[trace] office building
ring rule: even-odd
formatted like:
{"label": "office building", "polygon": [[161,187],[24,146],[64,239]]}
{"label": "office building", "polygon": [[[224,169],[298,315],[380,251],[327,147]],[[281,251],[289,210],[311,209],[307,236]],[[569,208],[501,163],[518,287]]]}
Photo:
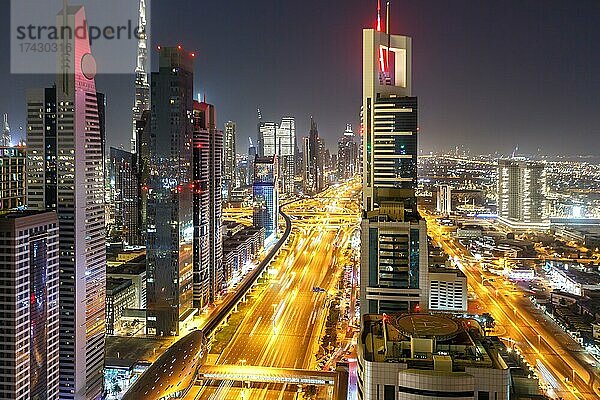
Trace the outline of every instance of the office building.
{"label": "office building", "polygon": [[510,396],[511,377],[509,368],[506,362],[496,349],[497,338],[488,338],[479,323],[473,319],[457,318],[443,314],[420,314],[381,315],[369,314],[363,317],[360,337],[357,346],[358,374],[358,400],[423,400],[449,398],[465,400],[480,399],[508,400]]}
{"label": "office building", "polygon": [[317,124],[311,115],[309,136],[304,138],[303,148],[304,192],[307,194],[314,194],[318,193],[324,189],[324,146],[318,132]]}
{"label": "office building", "polygon": [[278,197],[278,175],[277,156],[265,157],[256,156],[254,164],[253,203],[253,225],[258,228],[264,228],[267,240],[277,235],[279,210]]}
{"label": "office building", "polygon": [[114,335],[118,330],[121,323],[121,319],[124,314],[126,309],[132,309],[136,308],[136,290],[132,280],[128,279],[107,277],[106,284],[106,335]]}
{"label": "office building", "polygon": [[429,303],[428,307],[430,311],[438,311],[458,313],[462,313],[467,312],[467,277],[458,269],[439,267],[433,267],[429,266]]}
{"label": "office building", "polygon": [[222,181],[223,132],[216,129],[217,124],[215,107],[205,102],[194,102],[193,119],[193,164],[194,180],[193,184],[194,192],[193,199],[194,213],[194,264],[193,273],[194,277],[193,302],[195,307],[200,309],[214,302],[224,285],[223,272],[222,239],[222,199],[221,195]]}
{"label": "office building", "polygon": [[277,148],[276,153],[278,157],[279,173],[279,189],[281,194],[290,195],[294,193],[296,169],[295,171],[296,149],[296,136],[295,119],[292,117],[283,117],[281,123],[277,128],[276,133]]}
{"label": "office building", "polygon": [[274,122],[264,121],[260,109],[258,111],[258,156],[274,156],[277,152],[277,124]]}
{"label": "office building", "polygon": [[254,145],[251,138],[248,138],[249,142],[248,155],[247,164],[248,162],[248,174],[246,177],[246,185],[251,185],[253,184],[254,174],[254,161],[256,157],[259,153],[258,152],[258,147]]}
{"label": "office building", "polygon": [[179,335],[179,318],[186,319],[192,308],[193,282],[193,153],[192,149],[193,129],[191,116],[193,111],[193,54],[187,52],[180,46],[159,48],[159,71],[151,74],[150,161],[150,172],[148,184],[147,217],[147,332],[151,335]]}
{"label": "office building", "polygon": [[42,212],[26,211],[8,213],[0,216],[0,287],[3,304],[0,310],[0,323],[2,327],[2,345],[0,349],[0,374],[2,381],[0,388],[0,398],[21,400],[38,399],[59,400],[59,244],[58,221],[55,212]]}
{"label": "office building", "polygon": [[107,270],[107,278],[118,279],[118,278],[131,280],[135,291],[135,303],[132,308],[145,310],[146,308],[147,297],[146,270],[146,254],[142,254],[134,257],[134,258],[120,262],[116,265],[109,263],[109,267]]}
{"label": "office building", "polygon": [[447,185],[440,185],[437,187],[436,204],[436,209],[439,214],[445,215],[449,215],[452,211],[452,188]]}
{"label": "office building", "polygon": [[225,125],[224,136],[224,142],[223,147],[224,151],[223,164],[223,178],[228,194],[239,185],[238,182],[236,163],[236,123],[232,121],[228,121]]}
{"label": "office building", "polygon": [[[93,64],[89,40],[85,38],[65,38],[60,47],[75,49],[68,55],[58,55],[71,58],[68,63],[61,63],[55,87],[29,92],[27,105],[28,181],[28,207],[35,210],[56,210],[59,218],[60,260],[60,399],[80,399],[97,398],[104,391],[102,378],[105,329],[105,270],[106,266],[104,200],[104,96],[96,92],[94,79],[95,71],[84,67]],[[84,7],[69,6],[57,16],[57,26],[81,27],[86,19]]]}
{"label": "office building", "polygon": [[361,224],[361,314],[422,311],[428,308],[428,252],[426,223],[419,215],[416,208],[417,166],[417,99],[411,96],[411,37],[389,34],[378,29],[363,29],[363,104],[362,108],[363,216]]}
{"label": "office building", "polygon": [[352,130],[352,126],[348,124],[345,131],[338,141],[338,151],[336,163],[337,173],[338,180],[344,180],[352,178],[357,175],[359,170],[358,165],[358,145],[355,140],[355,136]]}
{"label": "office building", "polygon": [[139,151],[138,146],[138,121],[140,121],[144,112],[150,109],[150,85],[148,79],[148,73],[147,69],[148,59],[148,36],[147,25],[146,0],[139,0],[138,33],[138,42],[136,59],[135,80],[135,94],[134,105],[132,109],[132,126],[131,153],[136,153]]}
{"label": "office building", "polygon": [[110,185],[113,196],[112,200],[114,205],[115,223],[115,229],[117,234],[124,244],[129,245],[138,245],[142,244],[142,240],[139,227],[139,183],[137,161],[137,155],[130,152],[110,147]]}
{"label": "office building", "polygon": [[523,159],[505,159],[498,161],[497,213],[499,221],[514,228],[541,227],[548,227],[549,218],[546,197],[547,189],[545,165],[541,162],[528,161]]}
{"label": "office building", "polygon": [[13,209],[24,207],[26,204],[27,187],[26,182],[26,149],[22,147],[0,147],[0,214]]}
{"label": "office building", "polygon": [[12,140],[11,136],[10,127],[8,120],[8,114],[5,113],[3,116],[3,127],[2,136],[0,139],[0,147],[9,147],[13,144],[11,144]]}

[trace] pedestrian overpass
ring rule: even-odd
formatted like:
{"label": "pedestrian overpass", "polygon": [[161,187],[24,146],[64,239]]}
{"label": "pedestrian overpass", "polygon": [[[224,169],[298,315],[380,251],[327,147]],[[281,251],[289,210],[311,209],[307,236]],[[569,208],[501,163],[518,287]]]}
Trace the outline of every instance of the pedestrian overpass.
{"label": "pedestrian overpass", "polygon": [[234,365],[202,365],[197,372],[197,385],[211,380],[259,383],[266,383],[285,384],[303,386],[313,385],[316,386],[327,386],[332,388],[332,400],[346,399],[347,391],[347,372],[343,371],[330,372],[328,371],[308,370],[285,368],[252,366]]}

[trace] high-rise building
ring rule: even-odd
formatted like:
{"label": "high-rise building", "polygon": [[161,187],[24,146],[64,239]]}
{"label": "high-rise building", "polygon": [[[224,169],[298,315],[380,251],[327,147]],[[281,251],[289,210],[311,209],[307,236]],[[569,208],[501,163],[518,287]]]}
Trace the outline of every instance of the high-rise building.
{"label": "high-rise building", "polygon": [[126,245],[141,245],[141,238],[139,224],[139,184],[137,162],[137,158],[136,154],[123,150],[110,147],[110,183],[111,189],[114,194],[113,200],[115,211],[115,226],[117,233]]}
{"label": "high-rise building", "polygon": [[352,178],[358,174],[358,145],[355,140],[354,132],[352,130],[352,126],[348,124],[344,133],[338,141],[337,170],[338,179],[343,180]]}
{"label": "high-rise building", "polygon": [[256,228],[265,228],[265,235],[267,239],[277,234],[279,210],[278,197],[278,169],[276,156],[264,157],[256,156],[254,163],[253,200],[253,223]]}
{"label": "high-rise building", "polygon": [[524,227],[536,225],[543,225],[548,223],[548,213],[546,196],[547,192],[546,173],[544,163],[517,159],[506,159],[498,161],[497,213],[500,221],[514,227]]}
{"label": "high-rise building", "polygon": [[[68,62],[59,63],[56,86],[50,89],[29,92],[27,108],[28,176],[28,205],[33,210],[57,210],[59,223],[60,255],[60,331],[60,399],[84,399],[97,398],[103,391],[102,385],[105,327],[105,272],[106,265],[104,203],[104,157],[103,153],[104,135],[104,96],[96,92],[94,62],[88,38],[64,37],[59,47],[63,49],[74,49],[70,53],[58,54],[62,61],[69,57]],[[86,20],[84,7],[69,6],[57,15],[57,26],[67,26],[74,30],[85,26]]]}
{"label": "high-rise building", "polygon": [[27,187],[26,182],[26,149],[22,147],[0,147],[0,214],[18,208],[26,206]]}
{"label": "high-rise building", "polygon": [[147,210],[147,331],[153,335],[179,335],[179,319],[191,311],[193,290],[193,239],[194,235],[193,212],[193,127],[192,123],[193,101],[193,55],[178,46],[159,48],[159,72],[153,72],[151,76],[150,157]]}
{"label": "high-rise building", "polygon": [[295,119],[292,117],[283,117],[281,123],[276,130],[276,137],[277,145],[276,154],[278,155],[279,175],[279,185],[280,193],[289,195],[294,193],[295,180],[296,170],[295,172],[296,149],[296,136]]}
{"label": "high-rise building", "polygon": [[0,286],[3,296],[3,305],[0,309],[0,323],[2,327],[2,346],[0,350],[0,374],[3,378],[3,383],[0,387],[0,399],[41,399],[58,400],[59,396],[59,247],[58,221],[55,212],[22,211],[3,214],[0,218],[0,267],[1,274]]}
{"label": "high-rise building", "polygon": [[28,145],[27,160],[27,197],[29,207],[37,210],[52,209],[57,209],[57,180],[58,168],[57,163],[58,151],[56,110],[57,106],[56,97],[56,86],[51,88],[27,90],[27,141]]}
{"label": "high-rise building", "polygon": [[138,153],[138,141],[137,122],[141,120],[143,112],[150,109],[150,87],[148,79],[148,72],[146,69],[148,53],[148,42],[146,0],[139,0],[138,33],[138,43],[135,74],[135,96],[134,105],[132,109],[132,126],[131,153]]}
{"label": "high-rise building", "polygon": [[224,136],[224,143],[223,147],[224,151],[223,164],[223,177],[228,195],[238,185],[237,180],[236,155],[236,123],[232,121],[228,121],[225,125]]}
{"label": "high-rise building", "polygon": [[256,157],[258,154],[258,150],[257,146],[254,145],[251,138],[248,138],[249,142],[248,155],[248,174],[246,177],[246,185],[251,185],[253,184],[254,174],[254,161]]}
{"label": "high-rise building", "polygon": [[363,29],[363,104],[362,108],[363,150],[363,218],[361,224],[361,314],[374,313],[411,312],[426,309],[428,304],[428,247],[425,221],[421,219],[416,209],[417,163],[417,98],[411,97],[411,39],[406,36],[394,35],[382,32],[379,24],[378,29]]}
{"label": "high-rise building", "polygon": [[216,114],[214,106],[205,102],[194,102],[194,158],[194,181],[193,185],[194,193],[194,281],[193,300],[195,308],[202,308],[215,301],[217,295],[223,288],[222,224],[222,210],[221,187],[222,183],[221,168],[223,153],[223,132],[216,129]]}
{"label": "high-rise building", "polygon": [[323,190],[325,185],[324,178],[324,145],[319,136],[317,124],[311,115],[309,136],[305,139],[303,155],[304,157],[304,192],[310,194],[315,194]]}
{"label": "high-rise building", "polygon": [[3,116],[3,129],[2,136],[0,142],[0,146],[6,147],[10,147],[11,145],[11,135],[10,128],[8,120],[8,114],[5,113]]}
{"label": "high-rise building", "polygon": [[437,212],[444,215],[449,215],[452,211],[452,188],[447,185],[439,185],[437,189],[436,204],[436,208]]}

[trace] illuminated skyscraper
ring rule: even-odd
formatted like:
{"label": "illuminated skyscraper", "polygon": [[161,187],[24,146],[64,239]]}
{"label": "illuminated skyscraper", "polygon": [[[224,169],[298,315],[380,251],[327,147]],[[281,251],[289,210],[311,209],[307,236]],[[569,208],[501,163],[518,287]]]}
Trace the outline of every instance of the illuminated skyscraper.
{"label": "illuminated skyscraper", "polygon": [[338,178],[342,180],[351,178],[357,175],[358,171],[358,144],[356,143],[354,134],[352,130],[352,126],[348,124],[343,135],[338,142],[337,168]]}
{"label": "illuminated skyscraper", "polygon": [[0,285],[3,305],[0,309],[0,321],[2,333],[2,345],[0,349],[0,373],[4,382],[0,387],[0,398],[21,400],[38,399],[59,400],[59,245],[58,220],[55,212],[41,212],[27,211],[10,213],[0,216],[0,270],[2,274]]}
{"label": "illuminated skyscraper", "polygon": [[292,117],[283,117],[280,125],[276,130],[277,152],[280,172],[279,175],[279,187],[282,194],[294,194],[294,182],[296,173],[295,169],[296,149],[296,136],[295,119]]}
{"label": "illuminated skyscraper", "polygon": [[236,150],[236,123],[232,121],[228,121],[225,125],[223,150],[224,154],[223,161],[223,177],[227,190],[228,196],[230,193],[237,185]]}
{"label": "illuminated skyscraper", "polygon": [[515,228],[531,226],[533,224],[548,224],[548,213],[546,196],[547,192],[546,173],[544,163],[519,159],[498,160],[498,184],[497,213],[500,221]]}
{"label": "illuminated skyscraper", "polygon": [[255,227],[264,228],[266,239],[277,234],[279,209],[278,198],[278,179],[277,175],[278,171],[277,160],[277,156],[265,157],[256,156],[254,163],[253,202],[253,223]]}
{"label": "illuminated skyscraper", "polygon": [[26,149],[22,147],[0,147],[0,214],[18,208],[26,206],[26,193],[27,183],[26,170]]}
{"label": "illuminated skyscraper", "polygon": [[110,175],[111,187],[115,196],[113,200],[115,207],[115,226],[124,243],[130,245],[138,245],[142,244],[139,226],[139,182],[137,161],[137,157],[133,153],[111,147],[110,150]]}
{"label": "illuminated skyscraper", "polygon": [[217,294],[223,289],[222,224],[222,203],[221,194],[222,180],[221,169],[223,154],[223,132],[216,129],[216,114],[214,106],[205,102],[195,102],[193,114],[194,126],[193,152],[194,180],[193,186],[194,194],[194,285],[193,298],[195,307],[202,308],[215,301]]}
{"label": "illuminated skyscraper", "polygon": [[193,240],[194,234],[192,193],[193,189],[193,127],[192,123],[193,101],[193,55],[179,47],[160,48],[159,72],[153,72],[151,81],[150,158],[148,189],[147,224],[147,328],[150,335],[179,335],[179,318],[185,318],[192,308],[193,280]]}
{"label": "illuminated skyscraper", "polygon": [[316,194],[324,189],[324,168],[323,151],[324,147],[319,135],[317,125],[311,115],[309,136],[305,139],[303,155],[304,159],[304,191],[308,194]]}
{"label": "illuminated skyscraper", "polygon": [[9,147],[11,146],[11,135],[10,128],[8,120],[8,115],[4,113],[3,118],[3,129],[2,136],[0,142],[0,146]]}
{"label": "illuminated skyscraper", "polygon": [[362,107],[363,149],[363,216],[361,230],[361,313],[384,313],[414,311],[426,309],[428,302],[428,273],[426,225],[416,210],[417,160],[417,99],[411,96],[411,37],[383,33],[379,24],[378,29],[363,29],[363,103]]}
{"label": "illuminated skyscraper", "polygon": [[[60,399],[82,399],[95,398],[102,393],[105,325],[105,276],[104,161],[103,153],[104,133],[104,96],[95,90],[95,64],[88,39],[67,37],[60,45],[61,49],[74,49],[70,53],[58,54],[61,61],[69,57],[69,62],[60,64],[55,88],[31,91],[28,96],[27,136],[28,148],[28,204],[32,210],[56,210],[58,215],[60,244]],[[57,15],[57,25],[81,29],[86,23],[84,7],[69,6]]]}
{"label": "illuminated skyscraper", "polygon": [[139,13],[138,22],[139,34],[137,55],[136,59],[135,80],[135,96],[134,105],[132,109],[132,117],[133,121],[132,126],[131,153],[138,153],[137,132],[137,122],[141,120],[143,112],[150,109],[150,86],[148,80],[147,62],[148,52],[147,17],[145,0],[139,0]]}
{"label": "illuminated skyscraper", "polygon": [[441,214],[446,215],[450,214],[452,210],[452,188],[447,185],[439,185],[437,189],[436,206],[437,212]]}

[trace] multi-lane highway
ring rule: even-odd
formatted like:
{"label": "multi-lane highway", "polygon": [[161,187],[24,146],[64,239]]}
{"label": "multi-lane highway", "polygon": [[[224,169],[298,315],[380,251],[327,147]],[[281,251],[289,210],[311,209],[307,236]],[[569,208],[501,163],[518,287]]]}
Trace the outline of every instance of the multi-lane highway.
{"label": "multi-lane highway", "polygon": [[[271,266],[273,274],[268,287],[255,300],[232,339],[218,359],[218,364],[259,366],[302,369],[313,368],[325,319],[328,313],[327,307],[338,282],[343,266],[342,255],[358,225],[358,205],[356,201],[360,188],[359,182],[355,181],[348,184],[329,189],[320,196],[295,202],[286,206],[284,212],[292,218],[293,233],[286,253],[275,260]],[[294,398],[294,392],[277,392],[264,385],[254,390],[235,388],[232,382],[224,382],[218,387],[199,388],[193,395],[200,399],[224,399],[245,397],[254,399],[267,398]],[[326,289],[321,291],[314,288]]]}
{"label": "multi-lane highway", "polygon": [[455,257],[468,279],[470,287],[485,310],[493,316],[496,322],[496,334],[510,338],[516,344],[526,360],[537,369],[542,379],[551,389],[549,394],[566,399],[599,399],[600,383],[595,377],[593,367],[589,364],[593,361],[570,336],[561,331],[540,312],[533,307],[527,295],[506,282],[500,277],[488,274],[480,269],[479,265],[465,248],[453,238],[444,233],[433,216],[425,214],[427,219],[429,235],[439,244],[450,257]]}

